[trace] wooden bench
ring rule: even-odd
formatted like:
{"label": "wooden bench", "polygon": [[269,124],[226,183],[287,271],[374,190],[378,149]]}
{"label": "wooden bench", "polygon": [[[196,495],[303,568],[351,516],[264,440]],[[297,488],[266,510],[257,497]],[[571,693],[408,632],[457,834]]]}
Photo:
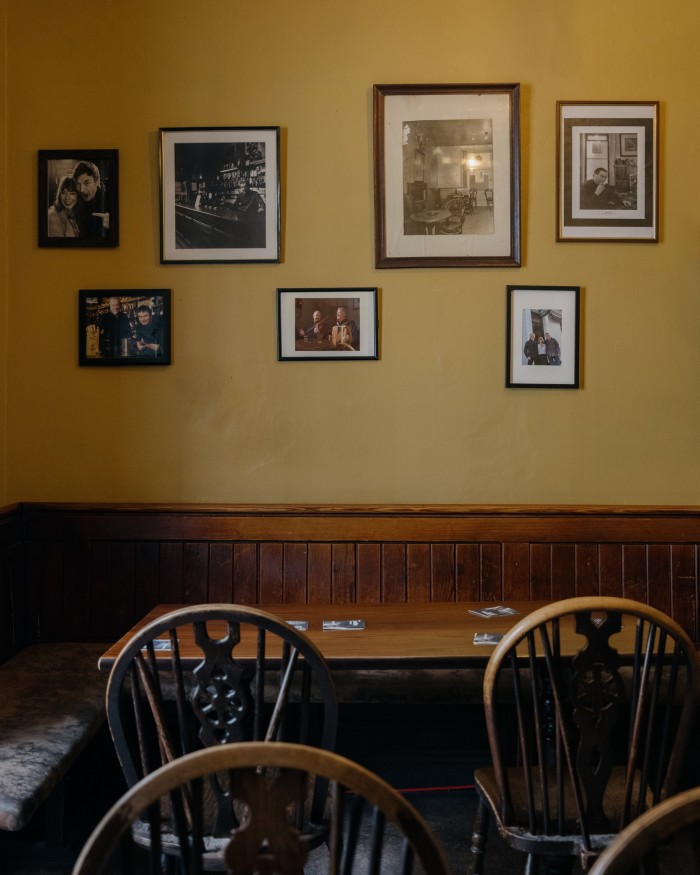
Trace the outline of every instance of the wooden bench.
{"label": "wooden bench", "polygon": [[73,763],[104,722],[106,676],[97,670],[97,661],[104,648],[103,644],[79,643],[49,643],[26,647],[0,666],[0,828],[12,831],[20,830],[28,823],[39,807],[59,785]]}

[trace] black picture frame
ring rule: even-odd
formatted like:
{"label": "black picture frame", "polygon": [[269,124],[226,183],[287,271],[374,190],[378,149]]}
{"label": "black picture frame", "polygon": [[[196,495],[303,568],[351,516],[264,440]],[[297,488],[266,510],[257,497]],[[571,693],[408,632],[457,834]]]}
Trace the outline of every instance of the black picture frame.
{"label": "black picture frame", "polygon": [[375,267],[381,268],[464,267],[520,267],[520,85],[514,84],[373,85],[373,105],[375,216]]}
{"label": "black picture frame", "polygon": [[78,357],[80,366],[114,367],[133,366],[158,366],[171,364],[171,289],[134,289],[101,289],[79,290],[78,295]]}
{"label": "black picture frame", "polygon": [[38,151],[38,247],[59,248],[88,248],[115,247],[119,245],[119,154],[117,149],[53,149]]}
{"label": "black picture frame", "polygon": [[659,101],[602,102],[588,101],[558,101],[557,109],[557,242],[626,242],[655,243],[659,240]]}
{"label": "black picture frame", "polygon": [[508,285],[506,291],[506,388],[578,389],[579,385],[580,301],[581,291],[579,286]]}
{"label": "black picture frame", "polygon": [[161,264],[279,262],[281,257],[280,210],[280,127],[213,127],[209,128],[160,128],[160,198]]}
{"label": "black picture frame", "polygon": [[[350,361],[378,359],[378,288],[327,288],[277,288],[277,344],[279,361]],[[345,309],[345,318],[340,323],[338,310]]]}

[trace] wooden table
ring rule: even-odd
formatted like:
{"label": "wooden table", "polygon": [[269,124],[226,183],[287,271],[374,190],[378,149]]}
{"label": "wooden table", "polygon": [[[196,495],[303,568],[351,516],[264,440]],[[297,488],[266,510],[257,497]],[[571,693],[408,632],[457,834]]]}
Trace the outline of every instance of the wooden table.
{"label": "wooden table", "polygon": [[423,210],[417,213],[411,215],[411,219],[425,225],[425,234],[435,234],[436,225],[451,217],[452,214],[449,210],[443,209],[437,210]]}
{"label": "wooden table", "polygon": [[[288,620],[308,620],[306,635],[317,645],[332,668],[359,669],[456,668],[468,667],[484,668],[493,650],[493,645],[474,644],[475,632],[505,633],[523,616],[548,603],[543,601],[505,602],[520,613],[511,616],[483,618],[469,613],[470,609],[482,609],[490,606],[482,602],[432,603],[412,603],[369,605],[346,604],[342,605],[283,604],[255,606]],[[104,653],[99,662],[100,669],[109,670],[122,648],[132,635],[146,624],[181,605],[162,604],[157,606],[139,623]],[[365,623],[365,629],[349,631],[322,630],[323,620],[362,619]],[[236,651],[237,659],[255,658],[255,637],[244,633]],[[582,641],[570,629],[562,628],[563,648],[574,654]],[[190,659],[199,658],[200,651],[193,645]],[[182,656],[188,658],[187,641],[182,644]],[[632,644],[621,640],[617,647]]]}

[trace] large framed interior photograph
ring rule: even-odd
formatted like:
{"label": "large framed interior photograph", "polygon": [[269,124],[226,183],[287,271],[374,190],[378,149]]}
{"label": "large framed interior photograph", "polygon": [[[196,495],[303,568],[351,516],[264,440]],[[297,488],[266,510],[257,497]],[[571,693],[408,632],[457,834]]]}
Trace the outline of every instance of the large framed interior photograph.
{"label": "large framed interior photograph", "polygon": [[79,365],[90,366],[169,365],[171,361],[171,291],[167,289],[102,289],[79,291],[78,337]]}
{"label": "large framed interior photograph", "polygon": [[61,150],[38,150],[38,246],[43,247],[68,248],[95,247],[117,247],[119,242],[118,188],[119,184],[118,149],[65,149]]}
{"label": "large framed interior photograph", "polygon": [[161,128],[160,136],[161,263],[226,262],[278,262],[280,258],[280,184],[279,167],[280,127],[222,127],[218,128]]}
{"label": "large framed interior photograph", "polygon": [[278,288],[277,292],[278,314],[278,361],[303,360],[376,360],[378,356],[377,288]]}
{"label": "large framed interior photograph", "polygon": [[579,388],[580,286],[522,286],[508,285],[507,290],[506,329],[506,388]]}
{"label": "large framed interior photograph", "polygon": [[659,191],[658,166],[658,102],[560,102],[557,107],[557,241],[638,242],[658,242]]}
{"label": "large framed interior photograph", "polygon": [[374,125],[375,264],[377,268],[442,267],[520,267],[520,205],[519,84],[446,85],[375,85],[373,91]]}

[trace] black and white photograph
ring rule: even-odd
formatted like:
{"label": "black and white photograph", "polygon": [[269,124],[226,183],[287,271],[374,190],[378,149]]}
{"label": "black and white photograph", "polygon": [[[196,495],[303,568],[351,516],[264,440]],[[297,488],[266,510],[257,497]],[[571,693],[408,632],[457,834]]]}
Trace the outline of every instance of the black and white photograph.
{"label": "black and white photograph", "polygon": [[579,327],[580,287],[507,286],[507,299],[506,387],[579,388]]}
{"label": "black and white photograph", "polygon": [[558,102],[557,106],[558,118],[558,186],[557,207],[558,219],[557,240],[658,242],[658,103],[570,103]]}
{"label": "black and white photograph", "polygon": [[278,361],[311,359],[322,360],[378,359],[378,349],[377,288],[294,288],[277,290],[278,308]]}
{"label": "black and white photograph", "polygon": [[43,247],[69,248],[92,247],[116,247],[119,242],[118,189],[118,150],[38,150],[38,246]]}
{"label": "black and white photograph", "polygon": [[222,262],[278,262],[280,257],[279,127],[245,128],[161,128],[160,133],[161,263]]}
{"label": "black and white photograph", "polygon": [[519,266],[520,253],[519,168],[519,85],[403,85],[374,85],[375,216],[376,220],[375,257],[376,267],[438,267]]}
{"label": "black and white photograph", "polygon": [[167,289],[104,289],[100,290],[79,290],[78,339],[80,365],[114,366],[133,365],[167,365],[171,363],[171,291]]}

